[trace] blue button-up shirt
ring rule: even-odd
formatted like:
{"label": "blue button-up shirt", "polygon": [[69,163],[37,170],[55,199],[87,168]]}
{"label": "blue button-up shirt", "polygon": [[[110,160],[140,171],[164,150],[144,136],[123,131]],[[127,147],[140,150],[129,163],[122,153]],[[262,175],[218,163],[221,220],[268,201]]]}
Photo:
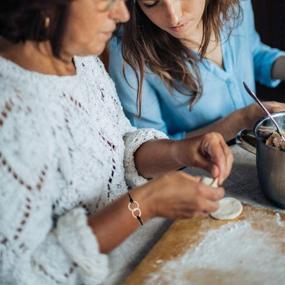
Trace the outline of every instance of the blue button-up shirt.
{"label": "blue button-up shirt", "polygon": [[203,89],[202,96],[190,112],[189,105],[190,97],[182,94],[175,90],[170,91],[161,79],[155,74],[146,69],[142,92],[142,109],[141,117],[137,116],[138,112],[136,103],[137,89],[137,82],[135,74],[130,66],[126,65],[126,74],[128,82],[124,79],[122,71],[123,66],[120,39],[116,37],[112,39],[109,45],[110,64],[109,69],[110,74],[114,81],[126,115],[134,126],[153,128],[163,131],[172,139],[183,139],[186,133],[206,126],[254,102],[245,91],[242,82],[244,81],[255,91],[255,79],[266,86],[275,87],[280,81],[271,79],[272,66],[276,59],[285,53],[269,47],[262,43],[254,27],[254,20],[251,1],[241,1],[244,13],[242,22],[233,30],[229,37],[228,27],[224,27],[221,33],[221,42],[223,58],[223,69],[210,60],[204,59],[199,64]]}

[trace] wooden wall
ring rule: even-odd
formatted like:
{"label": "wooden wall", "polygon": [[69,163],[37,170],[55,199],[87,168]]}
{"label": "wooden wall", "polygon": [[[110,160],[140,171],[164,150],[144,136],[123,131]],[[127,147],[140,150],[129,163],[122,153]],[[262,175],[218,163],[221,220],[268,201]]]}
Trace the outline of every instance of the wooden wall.
{"label": "wooden wall", "polygon": [[[266,43],[273,47],[277,47],[285,51],[285,0],[252,0],[255,13],[256,28],[260,35],[262,40]],[[283,82],[281,85],[274,89],[267,88],[262,86],[257,85],[257,91],[259,96],[265,100],[269,100],[270,99],[285,102],[285,85]]]}

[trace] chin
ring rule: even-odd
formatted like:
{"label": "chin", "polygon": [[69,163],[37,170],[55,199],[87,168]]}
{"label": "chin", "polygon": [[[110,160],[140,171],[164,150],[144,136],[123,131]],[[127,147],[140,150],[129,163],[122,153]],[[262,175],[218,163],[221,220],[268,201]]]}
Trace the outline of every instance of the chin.
{"label": "chin", "polygon": [[106,43],[104,46],[99,49],[97,49],[96,53],[93,54],[98,56],[101,55],[104,51],[106,47]]}
{"label": "chin", "polygon": [[90,55],[98,56],[102,54],[106,47],[106,43],[97,43],[95,47],[94,45],[91,49],[90,47],[89,54]]}
{"label": "chin", "polygon": [[96,55],[99,55],[103,53],[106,47],[109,40],[108,41],[104,40],[100,41],[97,41],[96,45],[94,47],[96,51]]}

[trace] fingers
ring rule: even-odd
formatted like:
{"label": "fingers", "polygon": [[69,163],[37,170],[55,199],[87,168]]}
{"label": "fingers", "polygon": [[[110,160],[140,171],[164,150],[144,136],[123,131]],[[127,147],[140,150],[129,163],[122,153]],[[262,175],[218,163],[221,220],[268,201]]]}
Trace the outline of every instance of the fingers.
{"label": "fingers", "polygon": [[[243,116],[245,119],[246,124],[242,127],[252,129],[254,126],[257,120],[266,115],[265,111],[256,103],[254,103],[248,106],[240,110],[243,112]],[[285,110],[285,104],[283,103],[278,102],[274,101],[265,101],[267,102],[263,102],[263,103],[270,113],[274,113],[278,112],[283,111]]]}
{"label": "fingers", "polygon": [[215,211],[219,208],[219,204],[218,201],[212,201],[201,197],[196,199],[196,204],[192,205],[190,204],[180,209],[180,213],[188,214],[189,216],[198,213],[199,215],[203,213],[203,214],[207,214]]}
{"label": "fingers", "polygon": [[152,192],[154,195],[147,195],[153,199],[151,200],[160,201],[154,203],[156,206],[154,211],[156,215],[171,218],[189,218],[196,215],[203,216],[218,209],[218,202],[224,195],[224,189],[219,187],[215,189],[209,186],[205,185],[201,182],[201,177],[194,177],[183,172],[173,172],[152,182],[157,187],[151,187],[151,189],[160,189]]}
{"label": "fingers", "polygon": [[214,189],[210,187],[204,185],[200,185],[198,192],[197,199],[197,210],[205,212],[210,213],[217,210],[218,208],[218,201],[224,197],[224,189],[222,188],[218,188]]}
{"label": "fingers", "polygon": [[192,218],[195,217],[207,217],[208,215],[208,213],[207,212],[199,211],[189,211],[185,210],[187,211],[182,211],[176,214],[175,217],[175,218],[186,219]]}
{"label": "fingers", "polygon": [[213,202],[215,201],[205,200],[203,204],[203,206],[201,210],[204,212],[209,213],[216,211],[219,207],[219,205],[217,201]]}
{"label": "fingers", "polygon": [[223,150],[225,155],[226,161],[226,165],[224,169],[224,172],[221,173],[221,180],[218,181],[220,186],[224,181],[230,174],[231,172],[234,159],[232,152],[225,142],[223,142],[222,145]]}
{"label": "fingers", "polygon": [[224,189],[220,187],[218,188],[213,188],[209,186],[203,184],[199,186],[198,192],[199,194],[206,199],[214,201],[217,201],[223,198],[224,196]]}
{"label": "fingers", "polygon": [[223,138],[220,134],[216,133],[211,133],[206,135],[203,141],[201,146],[203,155],[206,160],[204,163],[205,165],[211,173],[214,178],[218,177],[219,183],[220,185],[227,178],[230,173],[232,166],[233,161],[233,157],[229,147],[226,144]]}
{"label": "fingers", "polygon": [[224,197],[224,190],[222,187],[216,188],[215,189],[200,182],[198,183],[194,183],[197,185],[193,186],[197,189],[196,190],[193,195],[189,189],[183,193],[184,194],[186,199],[184,201],[182,208],[185,210],[193,211],[194,210],[200,212],[210,213],[218,209],[218,201]]}
{"label": "fingers", "polygon": [[278,102],[274,101],[268,101],[270,102],[266,101],[268,102],[263,102],[268,109],[273,113],[276,112],[284,111],[285,109],[285,104],[283,103]]}

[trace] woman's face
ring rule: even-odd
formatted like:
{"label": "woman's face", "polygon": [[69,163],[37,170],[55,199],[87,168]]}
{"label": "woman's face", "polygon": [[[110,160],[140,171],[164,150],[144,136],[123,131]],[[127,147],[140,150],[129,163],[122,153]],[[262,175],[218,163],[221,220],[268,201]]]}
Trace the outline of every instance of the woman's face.
{"label": "woman's face", "polygon": [[[129,13],[125,4],[124,0],[72,0],[70,3],[70,12],[63,41],[63,52],[73,55],[81,56],[92,55],[98,55],[102,52],[116,27],[116,22],[126,22],[129,18]],[[109,1],[113,1],[111,5]]]}
{"label": "woman's face", "polygon": [[142,10],[145,14],[156,26],[172,35],[174,37],[180,39],[186,39],[199,27],[202,22],[202,18],[205,8],[206,0],[138,0],[139,5]]}

